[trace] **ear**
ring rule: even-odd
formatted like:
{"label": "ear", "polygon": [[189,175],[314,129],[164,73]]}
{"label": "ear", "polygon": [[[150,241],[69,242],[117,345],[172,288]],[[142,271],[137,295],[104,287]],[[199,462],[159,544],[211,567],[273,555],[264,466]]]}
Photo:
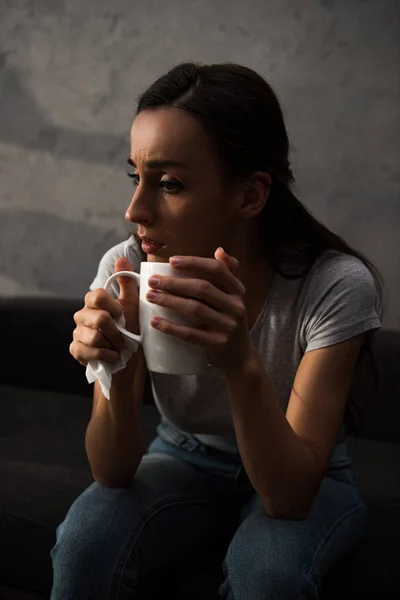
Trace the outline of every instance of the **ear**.
{"label": "ear", "polygon": [[250,176],[242,185],[240,201],[237,205],[238,212],[242,218],[250,219],[258,215],[263,209],[268,200],[271,184],[271,177],[268,172],[258,171]]}

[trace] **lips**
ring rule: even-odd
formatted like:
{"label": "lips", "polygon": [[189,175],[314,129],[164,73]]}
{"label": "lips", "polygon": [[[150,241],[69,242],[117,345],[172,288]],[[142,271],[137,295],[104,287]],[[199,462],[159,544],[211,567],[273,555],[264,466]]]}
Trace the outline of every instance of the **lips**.
{"label": "lips", "polygon": [[142,249],[146,254],[154,254],[158,250],[164,246],[164,244],[163,244],[145,236],[140,236]]}

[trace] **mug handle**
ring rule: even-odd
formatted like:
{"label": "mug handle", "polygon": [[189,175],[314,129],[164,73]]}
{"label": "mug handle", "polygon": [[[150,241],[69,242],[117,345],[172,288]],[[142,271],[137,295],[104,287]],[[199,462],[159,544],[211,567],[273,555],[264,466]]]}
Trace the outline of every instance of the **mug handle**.
{"label": "mug handle", "polygon": [[[111,275],[107,280],[103,288],[108,291],[109,288],[112,282],[121,276],[127,276],[133,278],[136,282],[139,289],[140,285],[140,275],[134,272],[130,271],[121,271]],[[122,334],[130,339],[140,343],[142,342],[142,337],[129,331],[123,327],[117,324],[117,328]]]}

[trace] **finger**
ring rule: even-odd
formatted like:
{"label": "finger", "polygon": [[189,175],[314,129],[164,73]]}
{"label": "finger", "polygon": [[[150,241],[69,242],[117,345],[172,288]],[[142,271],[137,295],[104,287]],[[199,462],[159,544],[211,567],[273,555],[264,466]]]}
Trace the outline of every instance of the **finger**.
{"label": "finger", "polygon": [[[133,298],[135,301],[138,295],[138,290],[136,282],[133,278],[129,277],[120,277],[117,280],[120,288],[120,292],[119,297],[121,300],[128,301]],[[114,272],[125,271],[134,271],[134,270],[128,259],[124,257],[119,257],[116,261],[114,265]]]}
{"label": "finger", "polygon": [[240,280],[241,278],[239,261],[234,257],[227,254],[225,250],[221,247],[218,247],[214,255],[217,260],[224,263],[227,267],[233,274],[236,277]]}
{"label": "finger", "polygon": [[[171,257],[170,261],[173,267],[180,270],[188,272],[208,281],[226,293],[244,295],[245,289],[242,283],[229,269],[224,263],[213,258],[209,258],[185,256]],[[175,265],[173,260],[179,258],[179,264]]]}
{"label": "finger", "polygon": [[214,346],[222,346],[227,343],[228,336],[225,332],[213,331],[207,331],[200,329],[176,324],[157,316],[152,318],[150,322],[152,327],[168,335],[171,335],[184,341],[205,347]]}
{"label": "finger", "polygon": [[85,297],[85,307],[90,308],[97,309],[101,309],[108,312],[114,319],[118,319],[122,313],[122,307],[120,303],[109,294],[106,290],[100,288],[95,290],[88,292]]}
{"label": "finger", "polygon": [[192,324],[197,326],[206,325],[217,331],[226,331],[232,334],[236,326],[237,321],[231,316],[222,312],[215,310],[202,302],[189,298],[184,298],[163,292],[152,292],[156,294],[156,298],[148,297],[149,302],[168,308],[175,310],[180,314],[188,317]]}
{"label": "finger", "polygon": [[[242,315],[244,309],[242,300],[239,296],[225,293],[206,280],[202,279],[197,279],[181,278],[170,276],[159,276],[159,282],[156,289],[150,282],[152,278],[148,279],[151,287],[147,295],[147,300],[152,301],[150,294],[159,291],[166,292],[174,298],[160,298],[167,302],[176,302],[175,298],[190,299],[200,302],[226,315],[239,319]],[[153,300],[156,304],[159,299],[157,295]]]}
{"label": "finger", "polygon": [[73,333],[73,339],[86,345],[92,347],[100,348],[102,347],[106,348],[113,349],[110,342],[106,339],[102,332],[98,329],[82,326],[78,326]]}
{"label": "finger", "polygon": [[73,341],[70,346],[70,352],[73,357],[79,362],[85,366],[90,360],[96,360],[104,362],[110,364],[114,364],[118,361],[119,357],[118,353],[112,350],[105,348],[93,348],[82,343],[81,342]]}
{"label": "finger", "polygon": [[117,327],[115,322],[110,313],[105,310],[85,308],[74,315],[74,319],[78,327],[90,328],[100,331],[115,350],[120,351],[123,345],[123,338]]}

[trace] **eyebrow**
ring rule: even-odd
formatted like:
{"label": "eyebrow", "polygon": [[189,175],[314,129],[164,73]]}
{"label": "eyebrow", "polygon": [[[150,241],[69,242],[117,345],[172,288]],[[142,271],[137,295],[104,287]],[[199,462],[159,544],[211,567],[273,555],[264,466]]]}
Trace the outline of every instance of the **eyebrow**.
{"label": "eyebrow", "polygon": [[[148,168],[153,169],[157,169],[174,166],[186,168],[187,164],[180,161],[166,160],[154,160],[152,161],[144,161],[144,165]],[[136,168],[136,165],[132,159],[128,156],[127,163]]]}

